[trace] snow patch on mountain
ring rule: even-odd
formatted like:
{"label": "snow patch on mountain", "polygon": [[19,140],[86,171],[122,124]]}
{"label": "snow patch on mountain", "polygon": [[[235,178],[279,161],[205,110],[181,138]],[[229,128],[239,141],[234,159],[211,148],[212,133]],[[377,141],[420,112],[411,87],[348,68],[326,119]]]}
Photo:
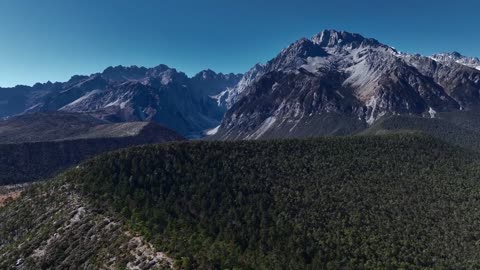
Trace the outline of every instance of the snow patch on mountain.
{"label": "snow patch on mountain", "polygon": [[445,53],[437,54],[430,56],[430,58],[438,62],[452,62],[460,64],[466,66],[474,68],[478,70],[480,70],[480,59],[476,57],[468,57],[461,54],[457,52],[453,52],[451,53]]}
{"label": "snow patch on mountain", "polygon": [[102,93],[103,91],[98,89],[86,93],[86,94],[70,103],[60,108],[59,110],[67,110],[76,106],[83,103],[88,102],[88,100],[92,98],[96,95]]}
{"label": "snow patch on mountain", "polygon": [[277,120],[277,118],[273,116],[269,117],[268,117],[256,131],[252,134],[247,137],[247,139],[257,139],[259,138],[267,132],[274,124]]}
{"label": "snow patch on mountain", "polygon": [[218,131],[220,127],[220,125],[218,125],[218,126],[212,129],[206,131],[205,134],[209,136],[211,135],[215,135]]}
{"label": "snow patch on mountain", "polygon": [[227,88],[227,89],[219,94],[215,98],[220,106],[229,109],[239,100],[246,94],[246,90],[250,84],[254,82],[259,77],[264,74],[267,65],[261,64],[257,64],[246,73],[243,76],[236,86]]}
{"label": "snow patch on mountain", "polygon": [[371,109],[370,114],[370,115],[366,121],[369,125],[371,125],[375,122],[376,118],[375,115],[377,108],[377,104],[379,100],[379,97],[377,96],[372,96],[368,101],[366,104],[367,107]]}
{"label": "snow patch on mountain", "polygon": [[300,67],[312,73],[315,73],[322,67],[328,66],[329,62],[325,57],[308,57],[305,64]]}

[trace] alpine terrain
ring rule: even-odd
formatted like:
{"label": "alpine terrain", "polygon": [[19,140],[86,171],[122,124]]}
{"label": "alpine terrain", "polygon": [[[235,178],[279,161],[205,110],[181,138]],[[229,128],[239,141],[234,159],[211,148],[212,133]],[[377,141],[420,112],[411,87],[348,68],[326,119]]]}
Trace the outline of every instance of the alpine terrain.
{"label": "alpine terrain", "polygon": [[365,129],[375,123],[384,116],[393,115],[410,115],[428,118],[435,118],[439,112],[453,112],[467,110],[476,110],[480,104],[480,72],[477,58],[468,58],[456,53],[435,55],[428,57],[403,53],[374,39],[343,31],[325,30],[309,39],[303,38],[293,43],[264,65],[258,64],[248,71],[236,86],[225,91],[217,98],[228,109],[221,124],[216,130],[215,139],[249,139],[353,134]]}
{"label": "alpine terrain", "polygon": [[218,106],[216,101],[213,97],[227,88],[235,85],[240,79],[242,75],[216,73],[210,70],[203,71],[192,78],[163,64],[153,68],[147,68],[134,66],[128,67],[119,66],[106,68],[103,72],[87,76],[73,76],[68,82],[44,83],[38,83],[31,87],[27,86],[19,86],[12,88],[0,88],[0,117],[5,117],[23,113],[56,111],[89,113],[97,118],[114,122],[137,121],[154,121],[167,127],[187,137],[198,137],[203,136],[203,132],[218,125],[223,116],[224,110]]}

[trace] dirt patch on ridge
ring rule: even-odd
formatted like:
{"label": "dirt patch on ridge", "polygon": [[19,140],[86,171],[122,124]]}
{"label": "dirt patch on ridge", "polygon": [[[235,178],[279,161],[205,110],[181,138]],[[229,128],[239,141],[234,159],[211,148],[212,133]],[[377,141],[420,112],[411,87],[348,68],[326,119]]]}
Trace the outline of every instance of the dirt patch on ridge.
{"label": "dirt patch on ridge", "polygon": [[5,206],[7,202],[14,200],[15,200],[20,197],[21,193],[28,187],[27,183],[22,185],[14,185],[0,186],[0,207],[1,207]]}

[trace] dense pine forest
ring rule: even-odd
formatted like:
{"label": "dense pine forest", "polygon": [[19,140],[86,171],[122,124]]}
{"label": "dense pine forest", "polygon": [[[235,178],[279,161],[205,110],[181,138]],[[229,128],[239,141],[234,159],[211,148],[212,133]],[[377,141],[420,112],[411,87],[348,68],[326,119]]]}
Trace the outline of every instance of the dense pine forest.
{"label": "dense pine forest", "polygon": [[[95,209],[101,209],[119,218],[127,227],[143,236],[157,248],[175,258],[177,267],[184,269],[472,269],[480,268],[480,234],[476,228],[480,225],[480,213],[477,208],[480,201],[480,170],[478,154],[452,146],[431,137],[415,135],[365,136],[299,140],[221,142],[193,142],[137,147],[100,156],[69,171],[47,184],[59,189],[59,193],[72,192],[88,199]],[[24,196],[33,196],[35,188]]]}

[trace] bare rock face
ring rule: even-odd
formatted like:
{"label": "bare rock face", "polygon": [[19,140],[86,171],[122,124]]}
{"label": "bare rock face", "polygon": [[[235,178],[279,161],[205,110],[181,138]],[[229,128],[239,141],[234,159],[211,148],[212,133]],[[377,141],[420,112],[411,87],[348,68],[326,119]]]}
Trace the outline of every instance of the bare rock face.
{"label": "bare rock face", "polygon": [[[143,237],[131,231],[122,220],[106,211],[99,211],[99,207],[94,205],[80,193],[71,190],[72,184],[51,185],[47,188],[43,187],[33,188],[38,194],[30,190],[22,192],[23,196],[17,197],[15,206],[8,205],[1,211],[0,265],[0,269],[45,269],[57,267],[64,269],[174,269],[174,260],[166,254],[158,250]],[[25,217],[19,218],[19,213],[23,213]],[[15,235],[7,233],[15,230]],[[26,189],[19,186],[16,189]],[[34,235],[35,239],[27,235]]]}
{"label": "bare rock face", "polygon": [[375,40],[356,34],[331,30],[326,30],[309,39],[301,39],[289,46],[273,59],[264,65],[257,65],[244,75],[239,84],[223,93],[224,106],[229,108],[214,137],[224,139],[252,139],[276,137],[304,137],[329,134],[336,135],[349,134],[373,124],[382,116],[403,114],[427,117],[434,117],[437,112],[443,112],[474,109],[480,104],[480,70],[470,67],[474,60],[436,60],[432,57],[404,54]]}
{"label": "bare rock face", "polygon": [[215,96],[219,94],[226,89],[235,85],[239,82],[243,75],[239,74],[228,73],[230,74],[217,73],[209,69],[200,72],[194,76],[191,80],[195,87],[199,91],[206,96]]}

